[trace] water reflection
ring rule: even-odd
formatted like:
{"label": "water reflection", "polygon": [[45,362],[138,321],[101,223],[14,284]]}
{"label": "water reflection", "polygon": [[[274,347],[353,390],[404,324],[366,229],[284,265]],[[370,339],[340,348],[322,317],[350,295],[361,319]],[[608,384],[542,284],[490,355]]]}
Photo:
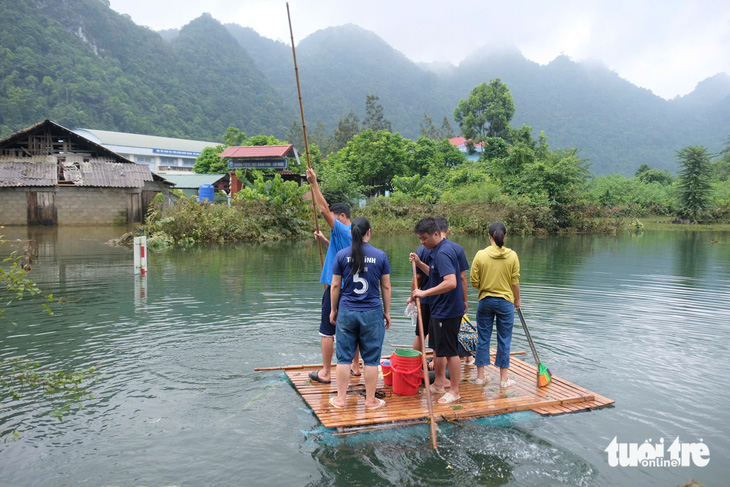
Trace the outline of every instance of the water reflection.
{"label": "water reflection", "polygon": [[[131,249],[104,246],[120,229],[10,229],[7,237],[39,241],[39,256],[31,275],[43,289],[70,301],[57,307],[55,317],[45,315],[30,298],[9,309],[18,325],[0,327],[0,358],[31,356],[54,370],[97,366],[104,377],[94,388],[95,399],[61,422],[44,415],[54,404],[41,394],[19,403],[0,392],[0,431],[19,430],[21,440],[0,444],[0,467],[7,485],[43,485],[63,471],[66,484],[231,485],[243,480],[252,485],[412,485],[679,484],[691,475],[708,484],[722,484],[730,472],[722,461],[713,461],[701,471],[674,469],[610,469],[603,450],[614,436],[633,442],[654,438],[705,440],[714,456],[730,450],[730,432],[722,414],[730,400],[730,389],[723,387],[730,372],[726,351],[730,333],[726,307],[730,299],[730,237],[725,233],[659,232],[614,236],[509,237],[507,244],[521,256],[524,311],[541,357],[557,375],[616,400],[616,408],[596,412],[545,418],[529,413],[441,426],[438,452],[429,451],[426,426],[337,438],[325,431],[280,372],[253,372],[256,366],[314,363],[320,360],[318,329],[320,295],[318,250],[310,243],[221,246],[151,253],[146,285],[134,275]],[[409,292],[411,268],[406,256],[419,244],[414,235],[391,237],[374,233],[373,244],[387,251],[392,265],[394,325],[386,336],[386,345],[412,342],[410,320],[398,316]],[[487,243],[482,239],[454,236],[470,258]],[[518,326],[512,346],[517,350],[530,350]],[[473,318],[476,301],[476,290],[471,290]]]}
{"label": "water reflection", "polygon": [[689,278],[686,283],[692,287],[693,279],[700,279],[705,271],[708,258],[711,252],[709,248],[711,239],[711,236],[704,232],[700,233],[696,232],[689,232],[684,238],[676,239],[674,245],[676,254],[675,261],[677,268],[677,275]]}

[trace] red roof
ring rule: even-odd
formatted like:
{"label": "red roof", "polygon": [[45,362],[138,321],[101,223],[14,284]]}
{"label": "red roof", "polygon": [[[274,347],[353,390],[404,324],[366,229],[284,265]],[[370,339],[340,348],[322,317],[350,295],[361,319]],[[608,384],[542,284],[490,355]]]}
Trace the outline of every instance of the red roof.
{"label": "red roof", "polygon": [[225,158],[234,158],[238,159],[255,158],[285,158],[293,149],[293,145],[287,145],[250,146],[231,146],[225,149],[224,152],[218,157]]}
{"label": "red roof", "polygon": [[[448,140],[450,144],[458,147],[466,145],[467,139],[463,137],[454,137]],[[476,148],[477,147],[483,147],[484,143],[481,142],[474,144]]]}

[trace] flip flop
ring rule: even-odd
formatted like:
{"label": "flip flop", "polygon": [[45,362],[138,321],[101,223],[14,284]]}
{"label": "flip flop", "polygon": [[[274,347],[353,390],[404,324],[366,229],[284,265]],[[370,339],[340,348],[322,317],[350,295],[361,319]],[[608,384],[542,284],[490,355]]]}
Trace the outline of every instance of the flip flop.
{"label": "flip flop", "polygon": [[337,409],[344,409],[344,406],[339,406],[334,403],[334,401],[336,398],[336,396],[330,398],[329,403],[331,406]]}
{"label": "flip flop", "polygon": [[506,381],[501,381],[500,383],[500,387],[503,388],[508,388],[515,384],[516,383],[512,378],[508,378],[508,380]]}
{"label": "flip flop", "polygon": [[351,376],[358,377],[360,377],[362,374],[361,373],[359,374],[354,373],[354,372],[351,368],[350,371]]}
{"label": "flip flop", "polygon": [[430,385],[430,392],[436,394],[443,394],[447,391],[444,389],[437,389],[434,385]]}
{"label": "flip flop", "polygon": [[382,399],[378,399],[379,403],[377,406],[369,407],[366,406],[366,409],[369,410],[374,410],[386,405],[386,401],[385,401]]}
{"label": "flip flop", "polygon": [[483,379],[478,378],[474,381],[476,385],[485,385],[489,382],[490,378],[488,377],[486,377]]}
{"label": "flip flop", "polygon": [[308,376],[312,381],[314,381],[325,384],[331,384],[331,381],[327,381],[323,379],[321,379],[318,375],[318,371],[314,371],[310,372]]}
{"label": "flip flop", "polygon": [[446,392],[437,402],[438,404],[447,405],[445,404],[450,404],[459,400],[460,400],[460,397],[454,397],[450,392]]}

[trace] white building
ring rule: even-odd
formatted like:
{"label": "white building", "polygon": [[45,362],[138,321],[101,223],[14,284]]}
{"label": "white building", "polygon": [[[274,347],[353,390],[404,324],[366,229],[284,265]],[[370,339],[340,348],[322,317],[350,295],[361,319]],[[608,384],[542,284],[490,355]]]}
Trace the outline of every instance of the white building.
{"label": "white building", "polygon": [[191,173],[196,159],[201,153],[205,147],[216,147],[219,143],[136,134],[92,129],[79,128],[72,131],[136,163],[147,164],[152,172],[159,173],[184,172]]}

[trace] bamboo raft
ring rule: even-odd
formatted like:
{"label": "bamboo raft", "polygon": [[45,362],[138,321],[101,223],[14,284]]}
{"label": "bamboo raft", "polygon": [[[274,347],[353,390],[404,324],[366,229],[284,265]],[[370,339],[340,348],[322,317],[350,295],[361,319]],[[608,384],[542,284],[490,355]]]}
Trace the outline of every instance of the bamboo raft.
{"label": "bamboo raft", "polygon": [[[543,415],[555,415],[595,409],[615,403],[611,400],[558,377],[554,376],[550,384],[542,388],[537,387],[536,379],[537,371],[536,367],[512,356],[509,375],[515,379],[516,385],[502,391],[499,386],[498,368],[487,367],[486,371],[489,382],[485,385],[478,385],[473,382],[476,377],[476,366],[462,365],[461,400],[448,405],[440,405],[435,402],[440,395],[434,395],[433,412],[436,421],[454,421],[531,410]],[[429,421],[423,388],[414,396],[404,396],[393,394],[391,386],[384,385],[382,375],[378,379],[377,387],[385,392],[386,406],[375,410],[365,410],[363,397],[355,393],[347,393],[347,406],[343,409],[335,409],[330,406],[329,399],[337,394],[333,371],[333,380],[331,384],[312,382],[308,375],[311,371],[320,369],[322,365],[286,367],[285,374],[325,428],[336,428],[341,435],[377,429],[425,423]],[[363,377],[350,376],[349,385],[364,389]],[[492,350],[492,364],[496,352]]]}

